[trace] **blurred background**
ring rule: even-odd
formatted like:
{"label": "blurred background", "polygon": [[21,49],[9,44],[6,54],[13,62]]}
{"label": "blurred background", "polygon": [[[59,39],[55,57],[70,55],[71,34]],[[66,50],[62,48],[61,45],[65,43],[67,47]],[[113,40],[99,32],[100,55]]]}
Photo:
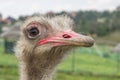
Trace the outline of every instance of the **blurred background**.
{"label": "blurred background", "polygon": [[71,17],[75,22],[75,26],[74,28],[76,32],[92,36],[95,40],[95,45],[91,48],[79,48],[70,52],[70,55],[59,65],[57,73],[54,78],[54,80],[120,80],[120,0],[0,0],[0,80],[18,80],[18,72],[17,61],[14,55],[13,48],[20,35],[20,27],[26,19],[30,18],[31,16],[44,15],[52,17],[58,15],[67,15]]}

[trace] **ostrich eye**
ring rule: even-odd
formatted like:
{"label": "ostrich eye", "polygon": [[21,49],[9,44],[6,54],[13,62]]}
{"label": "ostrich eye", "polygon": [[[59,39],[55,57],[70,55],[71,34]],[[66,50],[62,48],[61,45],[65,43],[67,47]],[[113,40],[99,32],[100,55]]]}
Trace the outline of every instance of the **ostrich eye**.
{"label": "ostrich eye", "polygon": [[32,28],[28,29],[29,36],[32,37],[36,37],[39,33],[39,29],[36,27],[30,27]]}

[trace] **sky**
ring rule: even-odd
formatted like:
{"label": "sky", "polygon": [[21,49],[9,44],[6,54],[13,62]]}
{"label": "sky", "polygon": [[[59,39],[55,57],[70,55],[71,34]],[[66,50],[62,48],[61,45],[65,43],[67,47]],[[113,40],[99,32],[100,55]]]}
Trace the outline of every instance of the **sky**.
{"label": "sky", "polygon": [[49,11],[57,12],[64,11],[71,11],[86,10],[96,10],[101,11],[108,10],[112,11],[112,10],[116,9],[116,7],[120,6],[120,0],[0,0],[0,12],[3,16],[4,17],[11,16],[17,18],[19,17],[17,16],[24,15],[30,15],[34,13],[45,13]]}

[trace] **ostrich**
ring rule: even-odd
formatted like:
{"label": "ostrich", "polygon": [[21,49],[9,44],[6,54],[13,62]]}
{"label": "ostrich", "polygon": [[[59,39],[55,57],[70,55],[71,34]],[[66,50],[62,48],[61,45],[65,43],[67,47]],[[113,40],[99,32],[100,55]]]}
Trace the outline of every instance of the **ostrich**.
{"label": "ostrich", "polygon": [[59,64],[62,59],[72,48],[77,47],[89,47],[93,45],[94,41],[91,37],[85,36],[77,33],[73,31],[73,21],[67,16],[56,16],[51,18],[43,16],[35,16],[37,17],[33,17],[27,20],[26,21],[21,28],[21,34],[20,39],[19,39],[15,48],[15,51],[17,59],[19,63],[20,79],[21,80],[52,80],[52,77],[56,70],[55,71],[55,67]]}

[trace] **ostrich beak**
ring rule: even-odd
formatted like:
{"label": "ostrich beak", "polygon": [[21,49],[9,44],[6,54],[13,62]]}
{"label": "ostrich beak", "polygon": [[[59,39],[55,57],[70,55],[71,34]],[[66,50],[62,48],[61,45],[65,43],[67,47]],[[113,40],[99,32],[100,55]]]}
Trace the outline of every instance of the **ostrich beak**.
{"label": "ostrich beak", "polygon": [[69,31],[69,32],[60,33],[53,37],[48,38],[41,40],[39,40],[38,44],[41,45],[48,43],[54,43],[54,46],[58,46],[65,45],[73,46],[86,47],[91,47],[94,43],[94,39],[88,36],[87,36],[80,34],[77,33],[73,31]]}
{"label": "ostrich beak", "polygon": [[94,39],[89,36],[87,36],[80,34],[77,33],[72,31],[73,32],[68,32],[63,34],[63,39],[60,39],[60,41],[67,45],[75,46],[84,47],[91,47],[94,43]]}

